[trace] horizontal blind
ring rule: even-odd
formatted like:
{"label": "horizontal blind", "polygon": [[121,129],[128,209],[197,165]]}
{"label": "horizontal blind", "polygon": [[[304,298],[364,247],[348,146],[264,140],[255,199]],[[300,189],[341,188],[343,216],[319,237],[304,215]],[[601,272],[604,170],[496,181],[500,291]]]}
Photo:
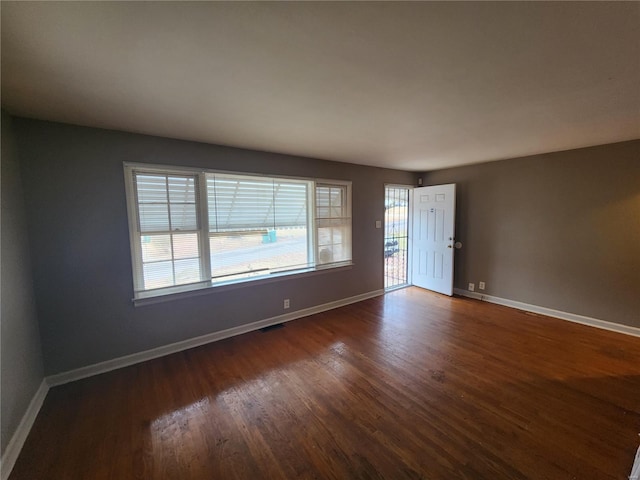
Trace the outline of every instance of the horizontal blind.
{"label": "horizontal blind", "polygon": [[307,217],[307,190],[309,182],[255,177],[244,177],[216,174],[209,174],[207,178],[209,225],[210,232],[241,230],[249,230],[272,229],[280,227],[292,227],[306,225]]}
{"label": "horizontal blind", "polygon": [[241,278],[309,267],[308,234],[308,193],[312,182],[299,180],[224,174],[207,174],[207,193],[212,275],[214,281]]}
{"label": "horizontal blind", "polygon": [[318,181],[311,179],[295,179],[205,171],[187,168],[158,165],[125,164],[127,201],[136,298],[151,297],[248,277],[298,271],[319,266],[337,266],[351,260],[351,182]]}
{"label": "horizontal blind", "polygon": [[198,229],[196,206],[196,175],[191,176],[135,173],[134,175],[134,181],[137,195],[138,213],[138,226],[139,232],[159,232],[188,230],[193,231]]}
{"label": "horizontal blind", "polygon": [[142,285],[138,286],[138,290],[147,290],[197,282],[201,281],[200,249],[198,235],[199,228],[197,210],[197,176],[136,172],[133,175],[138,217],[137,222],[141,255]]}
{"label": "horizontal blind", "polygon": [[318,183],[315,190],[316,198],[317,261],[321,265],[326,265],[351,261],[351,220],[348,194],[349,190],[346,185]]}

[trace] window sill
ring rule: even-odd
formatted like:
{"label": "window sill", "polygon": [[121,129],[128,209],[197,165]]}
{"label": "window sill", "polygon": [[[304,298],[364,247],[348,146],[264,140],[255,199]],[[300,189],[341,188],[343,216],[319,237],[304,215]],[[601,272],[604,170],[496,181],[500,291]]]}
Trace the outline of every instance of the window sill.
{"label": "window sill", "polygon": [[256,286],[279,281],[286,279],[297,279],[332,272],[337,272],[351,269],[354,263],[350,262],[328,267],[308,268],[295,273],[289,272],[278,273],[267,276],[235,280],[226,282],[206,283],[202,284],[173,287],[172,291],[152,292],[154,291],[141,292],[138,297],[133,299],[134,307],[142,306],[182,299],[187,298],[252,286]]}

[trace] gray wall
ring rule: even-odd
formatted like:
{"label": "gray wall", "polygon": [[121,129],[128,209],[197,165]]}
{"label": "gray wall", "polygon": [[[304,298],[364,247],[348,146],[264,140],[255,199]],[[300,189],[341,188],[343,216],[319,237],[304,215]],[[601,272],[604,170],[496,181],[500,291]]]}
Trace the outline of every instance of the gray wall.
{"label": "gray wall", "polygon": [[[414,184],[418,176],[412,173],[188,142],[133,134],[14,118],[22,167],[34,266],[35,284],[46,374],[53,374],[285,313],[282,308],[283,297],[290,298],[292,311],[383,288],[382,229],[375,229],[375,221],[384,218],[384,183]],[[124,161],[193,166],[236,171],[351,180],[353,185],[353,269],[223,291],[212,291],[205,295],[153,305],[134,307],[131,301],[133,291],[123,169]]]}
{"label": "gray wall", "polygon": [[0,450],[3,455],[7,445],[43,379],[43,370],[30,258],[28,247],[26,221],[18,159],[13,136],[11,117],[3,112],[1,120],[1,236],[1,269],[0,280],[1,316],[0,329],[1,347]]}
{"label": "gray wall", "polygon": [[469,282],[487,282],[487,294],[627,325],[640,327],[640,140],[436,171],[425,173],[425,185],[458,183],[456,237],[465,245],[456,254],[455,287],[466,290]]}

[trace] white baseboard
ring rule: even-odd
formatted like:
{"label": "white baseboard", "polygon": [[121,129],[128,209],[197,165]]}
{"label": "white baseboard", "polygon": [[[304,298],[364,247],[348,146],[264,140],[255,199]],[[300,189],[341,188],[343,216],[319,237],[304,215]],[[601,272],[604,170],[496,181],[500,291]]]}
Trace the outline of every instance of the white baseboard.
{"label": "white baseboard", "polygon": [[[43,380],[31,401],[23,417],[0,460],[0,480],[7,480],[47,395],[49,388],[167,355],[259,329],[348,305],[384,294],[385,290],[378,290],[296,311],[186,340],[130,355],[50,376]],[[640,337],[640,328],[622,325],[593,318],[560,311],[516,301],[455,288],[454,294],[557,318],[617,332]],[[630,476],[630,480],[640,480],[640,450],[639,448]]]}
{"label": "white baseboard", "polygon": [[385,294],[384,290],[378,290],[300,310],[295,311],[243,325],[193,338],[163,346],[110,360],[65,372],[48,376],[47,381],[51,387],[60,385],[128,366],[171,354],[199,346],[256,330],[280,323],[286,322],[354,303]]}
{"label": "white baseboard", "polygon": [[473,292],[466,290],[454,288],[454,294],[471,298],[479,300],[483,300],[483,295],[476,292]]}
{"label": "white baseboard", "polygon": [[284,314],[244,325],[178,342],[138,353],[121,357],[85,367],[62,373],[49,376],[44,379],[31,401],[17,428],[0,460],[0,480],[7,480],[39,412],[50,387],[59,385],[149,360],[245,333],[276,324],[286,322],[354,303],[385,294],[384,290],[378,290]]}
{"label": "white baseboard", "polygon": [[640,337],[640,328],[615,323],[590,317],[580,315],[556,310],[548,308],[493,296],[465,290],[461,289],[454,289],[454,293],[458,295],[518,309],[561,319],[607,330],[634,336]]}
{"label": "white baseboard", "polygon": [[49,388],[47,381],[44,378],[28,406],[16,430],[10,440],[0,461],[0,480],[7,480],[12,470],[30,431],[41,408],[48,392]]}

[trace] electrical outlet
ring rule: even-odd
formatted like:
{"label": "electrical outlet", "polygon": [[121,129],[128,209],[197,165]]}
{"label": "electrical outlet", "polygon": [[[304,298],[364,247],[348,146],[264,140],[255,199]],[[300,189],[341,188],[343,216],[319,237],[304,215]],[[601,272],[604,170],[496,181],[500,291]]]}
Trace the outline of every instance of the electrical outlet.
{"label": "electrical outlet", "polygon": [[468,290],[472,292],[475,290],[475,284],[473,283],[469,283],[468,286]]}
{"label": "electrical outlet", "polygon": [[290,308],[290,299],[284,299],[283,306],[284,309],[286,309]]}
{"label": "electrical outlet", "polygon": [[481,281],[480,283],[479,281],[479,290],[485,290],[485,282]]}

